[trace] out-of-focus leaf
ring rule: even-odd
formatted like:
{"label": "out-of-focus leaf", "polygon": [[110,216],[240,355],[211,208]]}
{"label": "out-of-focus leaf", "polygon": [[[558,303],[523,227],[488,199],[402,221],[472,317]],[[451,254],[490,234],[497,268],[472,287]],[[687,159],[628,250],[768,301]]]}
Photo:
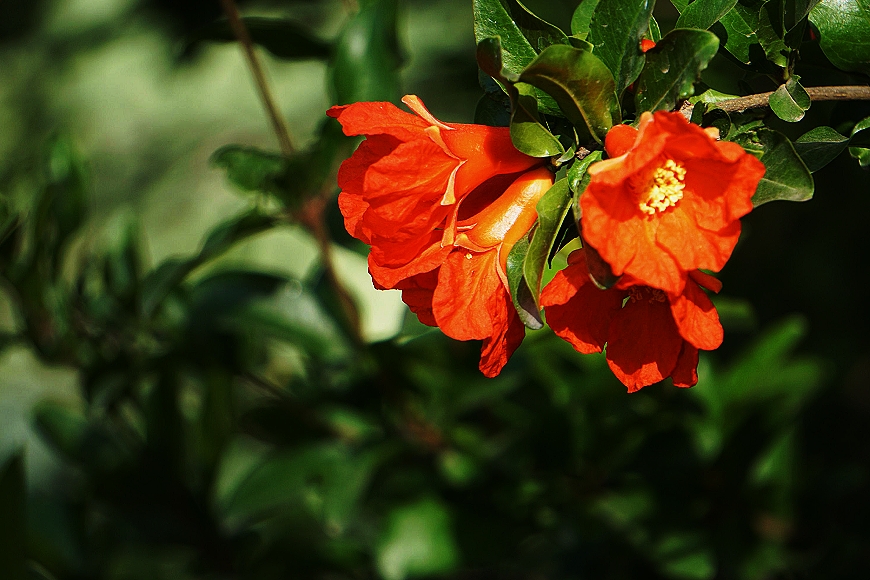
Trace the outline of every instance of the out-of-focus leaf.
{"label": "out-of-focus leaf", "polygon": [[612,73],[615,83],[615,92],[618,98],[629,84],[635,81],[643,68],[644,56],[640,49],[640,41],[647,33],[655,0],[599,0],[592,19],[587,39],[595,46],[594,52]]}
{"label": "out-of-focus leaf", "polygon": [[520,80],[533,85],[545,91],[553,97],[566,117],[580,130],[587,130],[592,137],[601,144],[606,133],[614,123],[619,121],[619,110],[612,77],[604,63],[591,52],[563,45],[553,45],[542,52],[520,75]]}
{"label": "out-of-focus leaf", "polygon": [[[313,59],[324,59],[330,56],[330,45],[316,37],[300,24],[288,19],[248,16],[242,18],[253,43],[262,47],[278,58],[288,60]],[[186,52],[205,42],[211,41],[222,42],[236,42],[236,37],[227,19],[221,19],[193,33],[189,39]]]}
{"label": "out-of-focus leaf", "polygon": [[769,105],[772,111],[780,118],[788,122],[797,122],[801,120],[811,105],[811,99],[799,81],[800,77],[795,75],[790,78],[770,95],[769,101]]}
{"label": "out-of-focus leaf", "polygon": [[735,141],[759,158],[765,165],[766,171],[752,200],[754,207],[775,200],[798,201],[805,201],[812,198],[815,183],[810,172],[787,137],[776,131],[763,127],[738,135]]}
{"label": "out-of-focus leaf", "polygon": [[186,259],[172,258],[164,262],[145,277],[142,286],[142,312],[147,316],[151,316],[164,299],[196,268],[226,251],[237,242],[266,230],[275,225],[276,217],[254,210],[232,218],[214,228],[206,238],[198,255]]}
{"label": "out-of-focus leaf", "polygon": [[542,276],[547,264],[548,259],[553,248],[562,223],[570,210],[571,200],[567,179],[563,178],[555,182],[539,201],[536,207],[538,215],[538,226],[532,235],[524,263],[523,273],[536,305],[538,305]]}
{"label": "out-of-focus leaf", "polygon": [[279,180],[287,169],[286,160],[280,155],[267,152],[256,148],[237,145],[226,145],[215,151],[210,160],[212,164],[225,170],[228,180],[242,191],[252,193],[272,193],[277,189]]}
{"label": "out-of-focus leaf", "polygon": [[585,40],[588,36],[593,16],[600,0],[581,0],[580,4],[576,8],[572,16],[571,25],[571,33],[575,36]]}
{"label": "out-of-focus leaf", "polygon": [[528,236],[523,236],[512,248],[507,258],[506,274],[513,303],[523,324],[532,329],[539,329],[543,327],[543,322],[533,294],[524,276],[524,265],[529,246]]}
{"label": "out-of-focus leaf", "polygon": [[27,546],[26,493],[24,463],[22,454],[17,453],[0,465],[0,533],[0,569],[3,573],[3,578],[10,580],[25,580]]}
{"label": "out-of-focus leaf", "polygon": [[384,534],[378,545],[377,552],[378,569],[385,580],[403,580],[407,578],[450,572],[458,564],[459,554],[451,528],[450,517],[445,507],[438,501],[427,499],[419,502],[394,509],[388,516]]}
{"label": "out-of-focus leaf", "polygon": [[347,21],[335,47],[331,78],[335,93],[335,102],[343,104],[361,101],[396,101],[399,96],[399,71],[402,61],[396,30],[397,22],[397,0],[360,0],[358,11]]}
{"label": "out-of-focus leaf", "polygon": [[694,92],[694,84],[700,77],[701,72],[717,52],[719,44],[718,38],[710,32],[698,30],[677,29],[670,32],[653,48],[646,53],[646,62],[636,84],[636,106],[638,111],[674,110],[678,102],[692,96]]}
{"label": "out-of-focus leaf", "polygon": [[82,466],[100,473],[114,469],[129,457],[116,441],[95,424],[91,424],[81,413],[63,404],[43,400],[34,409],[35,423],[43,437],[62,455]]}
{"label": "out-of-focus leaf", "polygon": [[847,148],[850,139],[829,127],[824,126],[814,128],[795,140],[793,144],[796,151],[811,172],[817,171],[832,161]]}
{"label": "out-of-focus leaf", "polygon": [[537,17],[516,0],[473,0],[475,41],[479,43],[486,38],[500,38],[505,70],[512,74],[518,75],[541,51],[553,44],[568,44],[568,39],[561,30]]}
{"label": "out-of-focus leaf", "polygon": [[269,518],[287,511],[304,511],[315,517],[333,534],[342,534],[354,518],[360,500],[369,484],[375,468],[382,459],[380,453],[355,453],[339,442],[307,446],[295,451],[288,451],[274,455],[258,466],[233,490],[223,511],[231,527]]}
{"label": "out-of-focus leaf", "polygon": [[699,29],[706,30],[719,21],[721,17],[731,10],[737,2],[737,0],[696,0],[691,3],[682,11],[674,27],[679,28]]}
{"label": "out-of-focus leaf", "polygon": [[819,30],[821,48],[830,61],[837,67],[847,71],[854,71],[870,74],[870,3],[866,0],[823,0],[812,8],[808,18]]}

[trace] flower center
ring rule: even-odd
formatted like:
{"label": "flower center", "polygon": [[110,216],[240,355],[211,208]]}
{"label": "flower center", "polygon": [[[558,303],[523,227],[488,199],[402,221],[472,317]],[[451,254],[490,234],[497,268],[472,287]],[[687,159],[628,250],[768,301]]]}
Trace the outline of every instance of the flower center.
{"label": "flower center", "polygon": [[651,183],[645,199],[639,204],[639,208],[643,213],[652,216],[676,205],[683,197],[683,191],[685,187],[684,180],[686,173],[685,167],[669,158],[662,166],[658,167],[653,173]]}
{"label": "flower center", "polygon": [[644,286],[633,286],[628,289],[628,296],[625,301],[638,302],[646,299],[649,303],[663,302],[667,302],[667,296],[662,290]]}

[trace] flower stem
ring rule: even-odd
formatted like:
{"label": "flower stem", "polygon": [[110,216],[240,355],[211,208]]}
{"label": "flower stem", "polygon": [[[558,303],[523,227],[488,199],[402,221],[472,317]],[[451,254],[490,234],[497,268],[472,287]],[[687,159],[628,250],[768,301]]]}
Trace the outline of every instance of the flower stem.
{"label": "flower stem", "polygon": [[243,49],[262,101],[279,142],[282,153],[286,157],[290,157],[295,151],[290,136],[289,130],[282,116],[279,111],[274,99],[262,65],[256,53],[248,30],[240,15],[234,0],[221,0],[221,4],[236,38]]}
{"label": "flower stem", "polygon": [[[870,100],[870,86],[829,86],[825,87],[804,87],[812,101],[862,100]],[[766,92],[722,101],[715,103],[714,107],[729,112],[742,112],[749,109],[768,107],[769,97],[774,93]]]}

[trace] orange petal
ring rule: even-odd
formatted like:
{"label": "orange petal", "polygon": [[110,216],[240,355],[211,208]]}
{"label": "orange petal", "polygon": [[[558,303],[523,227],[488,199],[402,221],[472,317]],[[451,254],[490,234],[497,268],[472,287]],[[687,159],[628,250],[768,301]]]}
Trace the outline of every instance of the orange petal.
{"label": "orange petal", "polygon": [[698,383],[698,378],[697,370],[698,362],[698,349],[684,341],[683,346],[675,367],[671,374],[672,379],[675,386],[683,388],[691,387]]}
{"label": "orange petal", "polygon": [[457,248],[449,254],[440,271],[438,284],[433,297],[433,309],[438,325],[446,335],[459,340],[485,339],[495,335],[498,320],[494,318],[489,302],[504,289],[497,272],[497,252],[493,250],[480,253],[472,252]]}
{"label": "orange petal", "polygon": [[670,299],[672,314],[681,336],[695,347],[706,350],[712,350],[717,348],[721,345],[723,338],[723,330],[716,310],[709,298],[693,280],[686,284],[684,291],[680,296]]}
{"label": "orange petal", "polygon": [[518,348],[525,336],[525,328],[516,312],[509,293],[503,286],[502,290],[496,298],[490,302],[490,310],[493,315],[493,323],[494,335],[483,340],[479,369],[486,376],[491,378],[499,374],[514,351]]}

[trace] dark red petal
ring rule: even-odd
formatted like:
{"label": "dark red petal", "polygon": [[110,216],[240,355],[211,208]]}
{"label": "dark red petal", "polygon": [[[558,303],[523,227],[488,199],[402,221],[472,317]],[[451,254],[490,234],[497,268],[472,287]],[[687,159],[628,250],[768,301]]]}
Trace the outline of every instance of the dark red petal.
{"label": "dark red petal", "polygon": [[697,369],[698,363],[698,350],[688,343],[684,341],[682,349],[675,367],[671,375],[674,385],[678,387],[685,388],[694,386],[698,381]]}

